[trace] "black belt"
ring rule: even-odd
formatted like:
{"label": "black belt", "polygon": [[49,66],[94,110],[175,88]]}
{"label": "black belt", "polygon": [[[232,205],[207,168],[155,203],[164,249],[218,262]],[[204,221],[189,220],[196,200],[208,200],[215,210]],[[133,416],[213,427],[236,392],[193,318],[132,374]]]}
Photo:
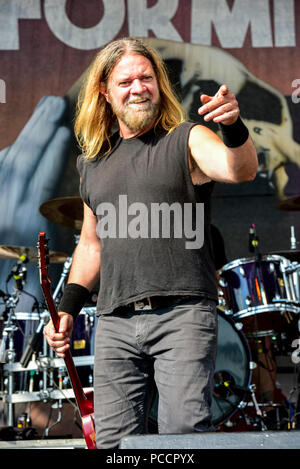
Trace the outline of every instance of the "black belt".
{"label": "black belt", "polygon": [[168,296],[157,296],[147,297],[117,308],[113,312],[131,312],[139,310],[156,310],[156,309],[168,307],[173,305],[178,304],[185,300],[189,300],[197,298],[199,299],[199,297],[188,295],[172,295]]}

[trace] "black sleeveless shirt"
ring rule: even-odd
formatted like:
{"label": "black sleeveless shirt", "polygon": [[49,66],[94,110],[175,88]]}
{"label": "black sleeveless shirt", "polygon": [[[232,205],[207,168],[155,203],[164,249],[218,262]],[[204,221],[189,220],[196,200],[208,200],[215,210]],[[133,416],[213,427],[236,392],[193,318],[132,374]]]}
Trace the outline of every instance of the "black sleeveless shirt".
{"label": "black sleeveless shirt", "polygon": [[101,255],[100,288],[97,305],[97,314],[111,313],[116,308],[149,296],[184,295],[206,296],[217,301],[216,277],[210,233],[210,199],[214,182],[196,186],[192,183],[188,162],[188,139],[193,123],[184,123],[168,135],[164,132],[153,129],[143,135],[130,139],[123,139],[117,135],[112,138],[113,147],[111,152],[107,155],[85,162],[82,155],[78,156],[77,167],[81,178],[80,193],[83,200],[98,218],[97,233],[101,241]]}

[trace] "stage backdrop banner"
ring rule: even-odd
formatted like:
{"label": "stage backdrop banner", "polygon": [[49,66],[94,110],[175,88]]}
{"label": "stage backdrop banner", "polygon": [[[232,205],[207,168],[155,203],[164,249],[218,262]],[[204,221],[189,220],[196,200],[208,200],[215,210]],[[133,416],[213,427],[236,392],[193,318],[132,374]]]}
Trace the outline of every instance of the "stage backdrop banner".
{"label": "stage backdrop banner", "polygon": [[[213,222],[220,230],[224,239],[228,260],[248,256],[248,231],[251,224],[256,223],[262,253],[269,253],[290,249],[291,226],[295,228],[296,236],[300,239],[299,207],[294,201],[300,194],[300,1],[292,0],[88,0],[0,0],[0,168],[1,202],[0,245],[35,246],[39,231],[46,230],[51,239],[50,248],[72,254],[78,229],[53,222],[40,213],[40,206],[55,197],[78,196],[78,176],[75,168],[76,158],[79,152],[73,134],[74,109],[79,90],[85,75],[97,52],[111,40],[125,36],[143,37],[160,52],[167,64],[171,80],[191,120],[209,126],[219,134],[218,126],[205,123],[197,113],[201,93],[213,95],[222,83],[226,83],[236,95],[240,105],[241,115],[249,129],[259,155],[259,171],[254,182],[235,185],[216,184],[213,201]],[[30,265],[28,269],[28,287],[35,296],[40,294],[36,266]],[[0,259],[0,289],[5,288],[13,261]],[[56,266],[55,276],[60,274],[60,267]]]}

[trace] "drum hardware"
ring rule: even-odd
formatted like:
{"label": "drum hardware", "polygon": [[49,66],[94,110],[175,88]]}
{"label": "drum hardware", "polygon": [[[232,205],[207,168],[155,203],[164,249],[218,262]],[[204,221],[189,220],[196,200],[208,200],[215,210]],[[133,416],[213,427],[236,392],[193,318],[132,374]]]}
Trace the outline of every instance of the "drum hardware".
{"label": "drum hardware", "polygon": [[[238,259],[227,264],[220,269],[220,279],[219,283],[223,293],[222,300],[224,303],[224,297],[227,302],[227,309],[231,314],[235,321],[244,323],[244,329],[245,333],[251,333],[256,332],[280,330],[286,321],[290,322],[300,311],[300,306],[295,289],[291,283],[291,274],[297,270],[298,266],[294,266],[286,259],[279,256],[267,255],[261,256],[258,261],[254,258],[246,258]],[[243,268],[243,275],[241,275],[241,265]]]}
{"label": "drum hardware", "polygon": [[[41,398],[44,402],[48,401],[50,397],[49,390],[54,389],[55,385],[56,386],[54,374],[54,369],[51,367],[45,367],[43,370],[43,378],[41,384]],[[58,304],[61,298],[63,291],[63,287],[65,283],[72,264],[73,256],[67,256],[64,262],[63,269],[61,275],[54,292],[52,296],[56,304]],[[57,421],[45,430],[45,434],[47,435],[51,428],[57,424],[61,421],[61,415],[62,401],[60,397],[51,407],[55,406],[59,409],[58,414]],[[54,357],[54,352],[52,348],[48,346],[48,345],[44,337],[43,349],[43,353],[44,357],[49,357],[52,361]],[[42,210],[43,214],[48,213],[49,205],[44,205]],[[59,371],[58,377],[60,386],[61,384],[61,371]],[[77,244],[79,239],[79,235],[75,235],[75,243]],[[38,328],[42,325],[40,324]],[[62,387],[60,390],[62,391]]]}
{"label": "drum hardware", "polygon": [[[45,428],[44,435],[46,437],[48,437],[50,430],[55,426],[61,422],[62,414],[62,399],[59,399],[59,400],[53,403],[51,407],[53,408],[57,408],[58,409],[58,413],[56,421],[54,422],[49,426]],[[65,375],[65,369],[60,367],[58,370],[58,380],[59,384],[58,387],[62,392],[63,386],[63,378]]]}
{"label": "drum hardware", "polygon": [[281,265],[281,269],[282,271],[284,284],[288,286],[287,290],[286,288],[287,294],[287,300],[292,301],[297,301],[297,297],[296,292],[294,286],[293,278],[292,278],[291,274],[295,272],[296,270],[291,262],[284,258],[283,259]]}
{"label": "drum hardware", "polygon": [[243,323],[239,322],[235,322],[235,327],[238,331],[242,331],[243,327]]}
{"label": "drum hardware", "polygon": [[297,241],[296,239],[294,226],[291,226],[291,230],[290,243],[291,250],[296,250],[297,246]]}
{"label": "drum hardware", "polygon": [[251,300],[250,296],[247,296],[245,300],[246,305],[250,307],[251,305]]}
{"label": "drum hardware", "polygon": [[[15,388],[14,372],[11,366],[15,363],[17,354],[15,339],[15,335],[20,329],[17,325],[17,317],[19,313],[14,312],[18,303],[21,292],[27,294],[35,299],[35,304],[38,304],[36,298],[29,293],[24,291],[24,286],[26,282],[26,277],[27,271],[26,266],[27,262],[37,261],[37,248],[33,248],[13,246],[0,246],[0,258],[9,259],[17,259],[16,263],[9,274],[6,280],[6,285],[13,276],[15,283],[15,287],[13,295],[7,295],[5,299],[4,326],[0,347],[0,362],[8,364],[6,383],[6,393],[5,398],[7,402],[7,423],[10,427],[14,425],[14,405],[12,398]],[[40,333],[44,324],[44,318],[42,317],[40,323],[36,332],[29,343],[21,359],[23,364],[27,366],[33,354],[36,350]],[[60,262],[65,259],[65,255],[53,252],[49,254],[50,262]],[[8,348],[6,344],[8,340]]]}
{"label": "drum hardware", "polygon": [[[53,298],[56,304],[58,304],[60,299],[63,292],[63,286],[64,286],[71,267],[73,259],[73,255],[71,256],[66,258],[65,262],[64,263],[62,272],[59,280],[55,289],[53,293]],[[77,246],[79,239],[79,235],[74,235],[75,241],[75,245]]]}
{"label": "drum hardware", "polygon": [[[1,351],[1,355],[0,359],[1,363],[5,363],[12,364],[15,360],[16,353],[15,352],[14,341],[14,337],[15,333],[18,329],[14,322],[14,315],[15,309],[18,303],[21,291],[15,288],[14,294],[6,297],[5,300],[5,305],[4,318],[7,318],[4,322],[4,327],[2,335],[1,343],[0,347]],[[13,372],[9,371],[7,378],[7,391],[9,395],[13,395],[14,385],[14,377]],[[12,402],[8,402],[8,412],[7,417],[8,425],[13,427],[14,417],[14,410]],[[8,348],[5,347],[8,340]]]}
{"label": "drum hardware", "polygon": [[72,264],[72,257],[68,257],[64,263],[63,269],[58,283],[55,290],[53,294],[53,298],[57,304],[60,299],[62,292],[62,288],[65,283]]}
{"label": "drum hardware", "polygon": [[13,277],[15,281],[15,288],[18,290],[22,291],[24,286],[26,282],[27,271],[26,264],[28,263],[28,259],[26,255],[22,253],[19,257],[19,258],[17,262],[12,269],[6,280],[6,286],[12,277]]}
{"label": "drum hardware", "polygon": [[[38,252],[36,247],[12,246],[0,245],[0,258],[8,260],[15,260],[19,261],[26,258],[26,262],[37,262],[38,258]],[[65,253],[53,251],[49,251],[49,263],[61,263],[65,261],[67,257]]]}
{"label": "drum hardware", "polygon": [[262,432],[263,431],[266,431],[267,429],[264,422],[264,416],[256,399],[255,395],[255,391],[256,387],[254,385],[250,385],[249,388],[249,390],[253,404],[255,408],[255,412],[257,417],[258,417],[261,427]]}
{"label": "drum hardware", "polygon": [[[35,401],[46,401],[55,399],[59,401],[62,397],[61,393],[59,394],[50,391],[55,388],[53,376],[54,370],[50,357],[53,356],[53,351],[48,351],[48,345],[45,338],[43,344],[43,355],[36,356],[34,361],[31,360],[32,356],[37,354],[37,336],[41,334],[43,327],[50,317],[48,310],[41,313],[30,313],[14,312],[18,303],[21,290],[16,288],[14,294],[5,296],[5,302],[6,306],[4,314],[4,325],[0,347],[1,351],[1,361],[3,364],[3,379],[4,389],[2,395],[3,400],[7,405],[7,426],[14,426],[14,405],[21,402],[28,403]],[[42,377],[39,391],[32,391],[33,382],[30,378],[29,387],[29,392],[24,392],[17,389],[15,375],[16,372],[25,372],[27,366],[31,373],[33,369],[42,373]],[[30,339],[21,358],[21,361],[15,361],[19,360],[18,339],[24,340],[26,336],[22,326],[22,321],[25,328],[28,324],[28,320],[30,324],[38,321],[38,325],[33,335]],[[91,358],[87,362],[92,363]],[[49,388],[48,379],[50,384]]]}
{"label": "drum hardware", "polygon": [[285,258],[291,262],[295,262],[299,263],[300,261],[300,250],[283,250],[279,251],[273,251],[268,253],[269,255],[273,255],[278,256]]}
{"label": "drum hardware", "polygon": [[[255,366],[253,362],[249,345],[243,332],[239,331],[233,319],[218,308],[218,325],[217,354],[215,368],[213,395],[211,408],[213,419],[213,424],[216,426],[220,425],[230,419],[237,411],[239,406],[249,394],[249,388],[252,378],[252,371]],[[228,396],[225,391],[229,392]]]}
{"label": "drum hardware", "polygon": [[49,319],[49,315],[48,311],[45,311],[41,316],[40,321],[33,335],[30,337],[26,347],[20,360],[20,364],[26,369],[29,363],[32,358],[33,354],[38,353],[40,350],[40,344],[44,326],[45,326]]}
{"label": "drum hardware", "polygon": [[293,262],[287,261],[282,263],[282,267],[284,278],[285,281],[288,282],[290,294],[290,298],[288,298],[290,301],[295,302],[300,306],[299,283],[300,266],[297,262]]}
{"label": "drum hardware", "polygon": [[[0,258],[16,259],[17,262],[9,276],[7,282],[13,277],[16,282],[14,294],[10,295],[1,292],[6,304],[4,321],[0,344],[0,357],[3,364],[3,372],[2,381],[4,388],[0,396],[7,405],[7,426],[14,426],[14,407],[16,403],[28,403],[27,421],[30,416],[30,402],[38,401],[47,402],[53,402],[52,407],[61,410],[63,400],[66,399],[77,409],[73,401],[74,395],[72,389],[66,389],[68,382],[68,377],[64,376],[62,371],[57,369],[62,367],[63,360],[54,358],[54,353],[43,337],[42,351],[37,355],[39,351],[37,347],[37,337],[41,336],[43,328],[49,318],[49,312],[44,310],[42,314],[15,312],[21,292],[29,294],[22,289],[26,282],[26,268],[25,263],[37,260],[37,249],[13,246],[0,246]],[[82,369],[88,366],[89,372],[86,390],[92,385],[91,370],[94,357],[87,351],[92,339],[90,336],[86,336],[82,342],[87,348],[76,351],[82,356],[74,357],[75,364]],[[64,262],[62,274],[53,296],[59,301],[63,286],[71,266],[72,258],[63,253],[50,253],[50,262]],[[30,373],[34,370],[41,375],[38,385],[38,390],[33,390],[33,381],[30,377],[29,386],[29,391],[20,391],[15,373],[20,372],[22,376]],[[24,341],[26,334],[22,332],[21,322],[27,329],[28,322],[34,325],[35,320],[37,324],[20,359],[19,354],[20,350],[16,339]],[[92,333],[95,322],[95,308],[87,308],[90,310],[82,314],[81,319],[84,315],[84,328],[88,328],[89,333]],[[25,425],[26,421],[24,414],[20,419],[19,424]],[[54,424],[45,430],[47,435]],[[55,384],[58,372],[59,385]],[[55,425],[60,421],[59,412]],[[76,243],[80,236],[75,235]],[[19,258],[22,252],[25,257]]]}
{"label": "drum hardware", "polygon": [[[281,426],[285,420],[287,429],[295,428],[293,421],[293,406],[289,405],[285,418],[280,417],[280,410],[283,409],[283,404],[271,402],[265,403],[258,403],[257,405],[261,416],[258,417],[256,408],[252,401],[251,402],[242,403],[233,419],[225,423],[224,426],[232,429],[233,430],[244,421],[245,425],[242,431],[254,429],[257,431],[258,426],[260,431],[282,430]],[[271,418],[269,414],[275,410],[275,418]],[[264,426],[264,430],[260,427],[262,422]],[[239,427],[237,430],[241,431]]]}
{"label": "drum hardware", "polygon": [[[31,410],[31,402],[28,402],[26,411],[18,417],[17,423],[17,427],[20,428],[25,428],[31,426],[31,420],[30,416]],[[34,370],[31,370],[30,373],[29,394],[33,392],[33,379],[35,372]]]}
{"label": "drum hardware", "polygon": [[220,371],[214,374],[214,378],[215,384],[214,389],[214,393],[218,398],[227,399],[233,395],[241,396],[243,400],[242,400],[238,406],[239,410],[249,405],[244,400],[247,396],[251,398],[255,411],[257,417],[260,423],[261,431],[267,430],[263,418],[263,414],[258,403],[255,394],[256,385],[250,384],[246,387],[236,385],[233,377],[227,372]]}
{"label": "drum hardware", "polygon": [[[231,317],[240,331],[244,333],[252,352],[253,344],[266,339],[270,340],[273,356],[280,354],[289,354],[289,346],[288,341],[295,327],[300,311],[299,293],[300,251],[296,251],[296,240],[294,227],[291,231],[291,251],[282,251],[260,255],[259,246],[255,225],[251,225],[249,233],[249,250],[254,253],[254,257],[235,260],[223,266],[219,271],[219,302],[224,306],[224,313]],[[273,378],[264,376],[265,371],[261,370],[258,376],[259,382],[257,391],[261,393],[262,397],[266,398],[269,392],[273,391],[273,397],[276,401],[277,391],[268,387]],[[276,429],[281,426],[279,415],[284,409],[280,409],[280,404],[271,403],[277,414]],[[258,407],[264,411],[268,407],[261,404],[257,395]],[[263,423],[268,427],[269,414]],[[300,319],[298,325],[298,334],[300,331]],[[238,406],[244,408],[243,402]],[[273,372],[276,372],[276,366]],[[253,378],[255,383],[255,374]]]}

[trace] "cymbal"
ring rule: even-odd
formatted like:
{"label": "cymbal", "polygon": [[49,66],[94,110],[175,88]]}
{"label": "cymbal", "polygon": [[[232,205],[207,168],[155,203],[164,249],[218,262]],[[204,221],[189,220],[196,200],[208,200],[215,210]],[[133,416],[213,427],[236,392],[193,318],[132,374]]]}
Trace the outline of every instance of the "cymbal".
{"label": "cymbal", "polygon": [[[0,258],[10,260],[18,260],[24,254],[29,262],[37,262],[38,258],[38,249],[33,247],[15,246],[10,246],[0,245]],[[51,251],[49,253],[49,263],[64,263],[68,257],[66,253]]]}
{"label": "cymbal", "polygon": [[40,207],[40,212],[44,217],[53,222],[71,228],[80,230],[82,226],[83,216],[83,203],[81,198],[77,196],[70,196],[68,197],[64,197],[52,199],[44,203]]}
{"label": "cymbal", "polygon": [[267,253],[271,255],[276,255],[281,256],[286,258],[292,262],[300,262],[300,250],[288,250],[284,251],[279,251]]}
{"label": "cymbal", "polygon": [[283,201],[277,206],[277,209],[281,210],[290,211],[300,211],[300,196],[296,196],[291,198],[290,198]]}

